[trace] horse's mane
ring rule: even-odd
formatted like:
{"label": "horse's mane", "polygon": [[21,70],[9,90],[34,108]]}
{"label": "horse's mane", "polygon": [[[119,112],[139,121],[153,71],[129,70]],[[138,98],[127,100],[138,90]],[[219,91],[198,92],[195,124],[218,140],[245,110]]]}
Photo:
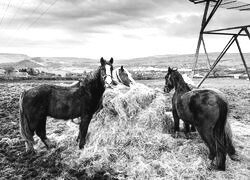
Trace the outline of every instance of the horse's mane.
{"label": "horse's mane", "polygon": [[100,65],[97,70],[92,71],[86,74],[86,76],[82,79],[81,80],[82,84],[81,82],[81,87],[93,86],[96,82],[97,79],[100,78],[100,67],[101,69]]}
{"label": "horse's mane", "polygon": [[[113,79],[118,82],[121,82],[122,84],[122,81],[120,77],[119,71],[121,68],[122,67],[117,67],[119,68],[115,68],[113,71],[113,75],[114,73]],[[127,69],[123,67],[124,71],[128,76],[128,78],[133,82],[131,83],[135,83],[133,78],[132,78],[131,74]]]}
{"label": "horse's mane", "polygon": [[179,88],[182,90],[186,90],[191,91],[190,87],[188,85],[184,80],[181,74],[177,70],[172,72],[174,74],[173,78],[174,76],[174,83],[179,82],[179,86],[180,84]]}

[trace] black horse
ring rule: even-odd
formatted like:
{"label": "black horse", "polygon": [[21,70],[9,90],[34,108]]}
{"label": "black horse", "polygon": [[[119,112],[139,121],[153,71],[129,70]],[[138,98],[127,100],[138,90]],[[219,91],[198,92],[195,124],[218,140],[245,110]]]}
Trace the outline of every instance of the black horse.
{"label": "black horse", "polygon": [[[225,170],[226,153],[230,156],[230,158],[234,160],[238,160],[235,149],[232,142],[232,134],[229,122],[227,121],[228,107],[228,103],[223,93],[218,90],[214,89],[200,89],[190,90],[189,86],[185,82],[179,72],[168,67],[168,72],[165,78],[165,83],[164,92],[170,92],[174,87],[175,91],[172,100],[172,110],[174,121],[175,131],[179,131],[179,119],[182,119],[185,123],[194,125],[198,131],[201,137],[204,141],[208,147],[210,152],[209,159],[213,161],[216,156],[216,165],[219,170]],[[187,128],[186,131],[190,131]]]}
{"label": "black horse", "polygon": [[90,121],[93,115],[97,110],[106,87],[110,87],[112,82],[113,58],[107,61],[102,58],[100,60],[101,65],[97,70],[89,74],[79,85],[68,87],[44,84],[30,89],[21,93],[19,102],[20,106],[20,128],[21,134],[25,141],[26,151],[34,152],[33,145],[34,141],[33,137],[35,132],[46,146],[48,148],[52,147],[53,145],[46,136],[46,123],[47,115],[57,119],[63,119],[65,120],[80,117],[81,121],[79,131],[79,149],[83,148],[85,144],[85,139]]}

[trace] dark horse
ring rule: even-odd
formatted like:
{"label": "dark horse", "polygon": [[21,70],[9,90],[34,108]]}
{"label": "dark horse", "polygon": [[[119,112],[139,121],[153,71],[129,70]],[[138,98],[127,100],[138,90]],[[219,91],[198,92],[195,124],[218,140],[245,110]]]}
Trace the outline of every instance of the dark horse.
{"label": "dark horse", "polygon": [[97,70],[89,74],[79,85],[68,87],[44,84],[30,89],[21,93],[19,102],[20,104],[20,129],[22,137],[24,138],[27,151],[34,151],[33,146],[34,141],[33,137],[35,132],[46,146],[48,148],[52,147],[52,144],[46,136],[46,123],[47,115],[57,119],[63,119],[65,120],[80,117],[81,119],[79,130],[79,149],[83,148],[85,144],[85,139],[90,121],[93,115],[97,110],[106,87],[110,87],[112,82],[113,58],[107,61],[102,58],[100,60],[101,65]]}
{"label": "dark horse", "polygon": [[[113,82],[113,86],[114,85],[122,84],[129,87],[135,84],[135,82],[128,70],[122,66],[115,68],[112,72]],[[77,81],[73,83],[68,85],[63,85],[68,87],[71,86],[80,86],[81,81]],[[76,124],[80,124],[80,118],[76,118],[78,119],[72,119],[72,122]],[[97,114],[103,107],[103,105],[101,104],[100,103],[99,108],[96,112]]]}
{"label": "dark horse", "polygon": [[[172,110],[174,121],[175,131],[179,131],[179,119],[182,119],[185,123],[194,125],[198,131],[201,137],[204,141],[208,147],[210,152],[209,159],[213,161],[216,156],[216,165],[219,170],[225,170],[226,153],[230,156],[230,158],[234,160],[238,160],[235,149],[232,142],[232,134],[229,122],[227,121],[228,107],[228,103],[223,93],[218,90],[214,89],[199,89],[191,90],[187,84],[186,84],[181,75],[178,71],[168,68],[168,72],[165,78],[165,83],[164,92],[170,92],[174,87],[175,91],[172,100]],[[190,128],[186,128],[186,132],[188,132]]]}

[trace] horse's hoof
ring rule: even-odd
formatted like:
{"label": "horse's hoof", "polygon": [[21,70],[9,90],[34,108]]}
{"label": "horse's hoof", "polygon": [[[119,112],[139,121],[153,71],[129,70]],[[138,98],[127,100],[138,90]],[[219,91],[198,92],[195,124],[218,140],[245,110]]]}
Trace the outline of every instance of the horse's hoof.
{"label": "horse's hoof", "polygon": [[216,170],[217,169],[215,164],[214,163],[213,159],[208,167],[208,170],[212,171],[210,170]]}
{"label": "horse's hoof", "polygon": [[210,161],[211,159],[213,161],[215,157],[215,155],[210,153],[208,157]]}
{"label": "horse's hoof", "polygon": [[76,142],[79,142],[79,139],[81,138],[77,137],[76,140]]}
{"label": "horse's hoof", "polygon": [[191,132],[196,132],[196,128],[192,125],[191,128]]}
{"label": "horse's hoof", "polygon": [[83,149],[85,145],[85,142],[81,142],[81,140],[79,144],[79,149]]}
{"label": "horse's hoof", "polygon": [[174,138],[179,138],[180,137],[180,133],[177,131],[176,133],[175,131]]}
{"label": "horse's hoof", "polygon": [[79,145],[79,149],[83,149],[84,147],[84,145]]}
{"label": "horse's hoof", "polygon": [[32,149],[27,149],[23,154],[23,156],[32,156],[36,154],[36,150],[35,152],[34,148],[30,148]]}
{"label": "horse's hoof", "polygon": [[177,132],[176,132],[172,134],[173,139],[174,138],[178,138],[179,137],[179,133]]}
{"label": "horse's hoof", "polygon": [[216,170],[221,171],[225,171],[225,166],[220,166],[222,167],[217,167]]}
{"label": "horse's hoof", "polygon": [[45,144],[47,149],[51,149],[56,147],[56,142],[50,141],[49,139],[45,139],[47,140],[44,140],[44,144]]}
{"label": "horse's hoof", "polygon": [[187,139],[191,139],[191,134],[189,133],[185,133],[186,140]]}
{"label": "horse's hoof", "polygon": [[240,161],[240,158],[238,154],[232,154],[234,155],[229,155],[230,159],[234,161]]}

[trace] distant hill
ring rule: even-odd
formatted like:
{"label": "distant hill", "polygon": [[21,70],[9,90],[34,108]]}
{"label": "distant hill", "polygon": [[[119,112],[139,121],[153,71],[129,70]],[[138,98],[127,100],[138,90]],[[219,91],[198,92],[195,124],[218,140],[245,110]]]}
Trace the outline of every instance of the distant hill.
{"label": "distant hill", "polygon": [[[70,72],[82,73],[84,71],[90,71],[96,68],[99,64],[99,59],[80,58],[72,57],[30,57],[26,55],[22,54],[4,54],[0,54],[0,67],[12,66],[18,69],[28,67],[32,68],[36,68],[40,70],[52,73],[60,74],[64,74]],[[194,54],[186,54],[182,55],[162,55],[145,57],[130,59],[114,59],[114,66],[118,67],[122,65],[131,70],[141,68],[145,68],[150,67],[154,68],[167,69],[170,65],[171,67],[186,68],[192,68],[194,63]],[[217,68],[223,69],[228,68],[240,69],[244,69],[244,67],[240,55],[237,53],[227,53],[218,65]],[[198,68],[207,68],[207,63],[205,54],[200,54],[198,62]],[[210,53],[209,56],[211,63],[212,64],[219,55],[218,53]],[[250,53],[245,53],[244,56],[247,62],[248,67],[250,67]],[[1,63],[2,61],[6,63]]]}
{"label": "distant hill", "polygon": [[29,68],[38,68],[43,67],[43,66],[31,60],[20,60],[22,61],[8,63],[4,63],[0,64],[0,67],[11,67],[9,66],[16,68],[14,69]]}
{"label": "distant hill", "polygon": [[20,61],[14,64],[14,67],[19,69],[22,68],[26,68],[27,67],[32,68],[36,68],[43,67],[43,66],[33,61],[29,60],[24,60]]}
{"label": "distant hill", "polygon": [[0,63],[7,63],[16,62],[27,59],[31,59],[30,58],[28,55],[22,54],[18,54],[4,53],[0,53]]}
{"label": "distant hill", "polygon": [[[146,66],[150,66],[160,68],[166,68],[169,66],[181,68],[192,68],[194,63],[194,54],[185,54],[183,55],[168,55],[154,56],[138,58],[133,59],[129,60],[125,60],[117,61],[116,63],[120,65],[124,64],[130,67]],[[218,67],[232,68],[244,68],[240,55],[237,53],[229,53],[224,56],[218,64]],[[200,68],[206,68],[207,66],[207,58],[205,54],[200,54],[198,61],[197,67]],[[215,61],[219,54],[220,53],[211,53],[210,52],[209,57],[211,64]],[[250,53],[245,53],[244,56],[248,67],[250,67]]]}

